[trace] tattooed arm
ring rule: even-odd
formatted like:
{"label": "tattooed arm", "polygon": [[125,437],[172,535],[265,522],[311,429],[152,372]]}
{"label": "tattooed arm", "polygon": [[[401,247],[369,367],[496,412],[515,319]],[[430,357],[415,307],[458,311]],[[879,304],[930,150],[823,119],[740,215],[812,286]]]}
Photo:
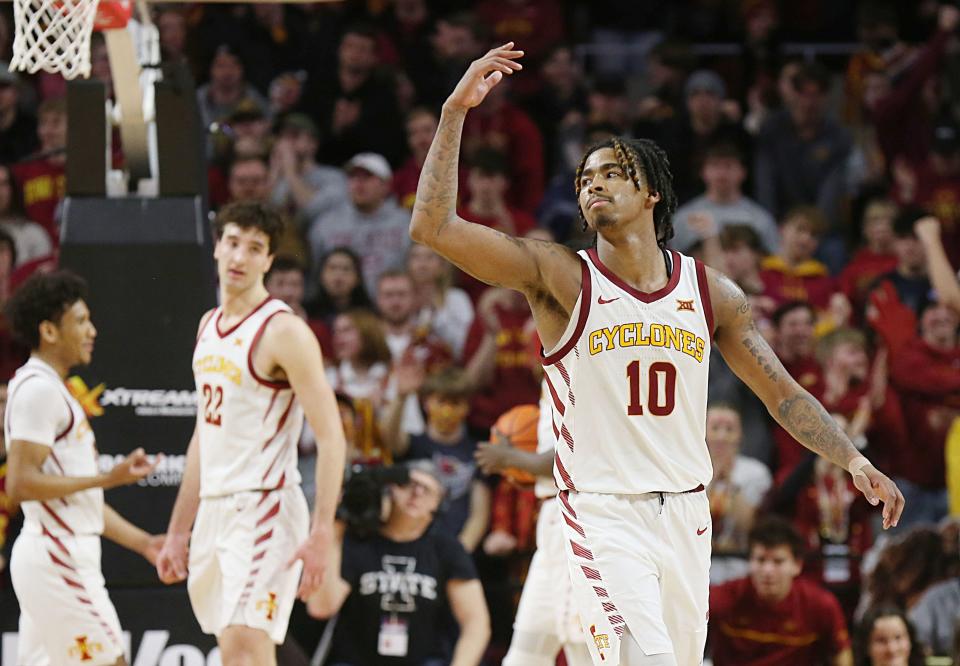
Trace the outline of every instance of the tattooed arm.
{"label": "tattooed arm", "polygon": [[463,220],[456,213],[459,153],[464,120],[469,109],[479,105],[487,94],[504,77],[522,68],[517,60],[524,52],[512,50],[513,42],[492,50],[472,63],[443,106],[438,128],[422,170],[411,220],[410,233],[413,240],[429,246],[468,273],[488,284],[516,289],[529,295],[543,289],[556,294],[553,283],[560,282],[561,291],[571,294],[574,302],[579,289],[578,259],[572,251],[556,243],[515,238],[484,226]]}
{"label": "tattooed arm", "polygon": [[[749,301],[743,292],[731,279],[707,267],[710,296],[716,321],[715,343],[729,366],[764,403],[771,414],[795,439],[811,450],[847,470],[852,460],[861,456],[842,430],[818,401],[797,383],[786,371],[755,325]],[[859,474],[853,474],[853,481],[872,504],[884,503],[883,515],[885,528],[897,523],[903,508],[903,496],[892,481],[868,463]]]}

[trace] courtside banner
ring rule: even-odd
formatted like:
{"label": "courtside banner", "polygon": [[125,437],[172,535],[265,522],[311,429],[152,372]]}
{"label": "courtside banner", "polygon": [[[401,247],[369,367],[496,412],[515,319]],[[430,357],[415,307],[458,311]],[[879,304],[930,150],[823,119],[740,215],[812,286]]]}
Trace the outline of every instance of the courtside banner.
{"label": "courtside banner", "polygon": [[[154,473],[136,485],[106,491],[106,501],[126,518],[151,533],[164,533],[182,475],[186,449],[195,424],[196,402],[191,361],[198,323],[203,313],[215,305],[215,274],[209,225],[199,197],[155,199],[102,199],[73,197],[64,202],[61,265],[85,277],[90,286],[89,305],[98,332],[92,363],[67,381],[86,409],[97,438],[101,471],[106,471],[138,446],[151,455],[162,453],[166,457]],[[155,571],[142,558],[103,540],[103,570],[109,587],[159,585]]]}

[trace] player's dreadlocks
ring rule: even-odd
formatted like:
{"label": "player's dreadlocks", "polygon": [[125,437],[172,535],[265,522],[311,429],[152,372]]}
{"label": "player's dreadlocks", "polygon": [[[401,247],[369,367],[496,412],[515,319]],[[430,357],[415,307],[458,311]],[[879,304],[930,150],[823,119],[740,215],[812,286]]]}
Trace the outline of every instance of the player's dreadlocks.
{"label": "player's dreadlocks", "polygon": [[[672,216],[677,206],[677,199],[673,188],[669,162],[667,155],[655,142],[647,139],[626,139],[618,137],[613,137],[594,144],[587,149],[576,171],[575,184],[578,201],[581,190],[581,177],[587,158],[596,151],[605,148],[613,148],[617,161],[626,174],[630,177],[638,190],[642,189],[641,177],[645,180],[649,190],[660,195],[660,200],[655,206],[653,212],[655,229],[658,245],[664,247],[674,234],[672,222]],[[588,227],[582,207],[578,204],[579,215],[584,231]]]}

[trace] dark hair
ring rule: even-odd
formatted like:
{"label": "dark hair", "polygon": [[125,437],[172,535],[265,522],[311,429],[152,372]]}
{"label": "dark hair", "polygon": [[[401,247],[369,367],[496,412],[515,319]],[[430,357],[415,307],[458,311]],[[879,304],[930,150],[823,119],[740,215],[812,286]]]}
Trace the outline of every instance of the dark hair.
{"label": "dark hair", "polygon": [[910,642],[910,654],[908,660],[908,666],[923,666],[925,662],[922,648],[917,639],[915,628],[902,608],[894,605],[885,604],[873,607],[867,611],[857,626],[852,638],[852,644],[855,666],[871,666],[869,647],[872,634],[877,620],[888,617],[896,617],[902,620],[906,628]]}
{"label": "dark hair", "polygon": [[744,155],[742,150],[734,141],[719,141],[709,145],[706,149],[704,155],[704,162],[709,159],[733,159],[744,165]]}
{"label": "dark hair", "polygon": [[791,78],[791,85],[795,91],[800,92],[805,85],[812,83],[817,86],[820,92],[824,93],[828,91],[830,86],[830,79],[828,71],[820,63],[814,62],[803,62],[800,66],[799,71]]}
{"label": "dark hair", "polygon": [[412,284],[413,280],[409,273],[404,268],[390,268],[381,272],[377,278],[377,285],[379,286],[385,279],[398,278],[403,278],[407,280]]}
{"label": "dark hair", "polygon": [[488,176],[499,175],[508,176],[510,172],[509,164],[504,154],[500,151],[489,148],[481,148],[473,152],[468,161],[469,168],[477,170],[483,174]]}
{"label": "dark hair", "polygon": [[265,279],[269,279],[269,277],[277,273],[296,271],[305,276],[306,272],[304,266],[294,258],[287,256],[276,256],[273,261],[270,269],[266,274]]}
{"label": "dark hair", "polygon": [[15,240],[11,234],[4,229],[0,228],[0,245],[6,245],[9,249],[11,256],[11,271],[17,263],[17,249]]}
{"label": "dark hair", "polygon": [[376,44],[378,34],[374,25],[368,22],[358,21],[349,25],[344,29],[341,40],[348,35],[353,34],[372,40]]}
{"label": "dark hair", "polygon": [[776,515],[769,515],[758,518],[748,535],[748,546],[751,553],[755,545],[771,548],[787,545],[796,560],[802,561],[804,557],[804,541],[790,522]]}
{"label": "dark hair", "polygon": [[816,315],[814,308],[809,302],[800,300],[791,300],[779,305],[773,312],[771,319],[775,327],[779,327],[783,319],[792,312],[802,309],[807,311],[815,321]]}
{"label": "dark hair", "polygon": [[277,211],[267,204],[251,201],[239,201],[227,205],[220,209],[214,220],[214,229],[217,240],[220,239],[227,224],[235,224],[242,229],[256,229],[266,234],[269,238],[268,252],[273,255],[285,228],[285,220]]}
{"label": "dark hair", "polygon": [[895,218],[893,230],[896,237],[900,238],[915,237],[914,225],[916,221],[928,215],[927,211],[921,208],[914,206],[909,206],[901,210]]}
{"label": "dark hair", "polygon": [[732,250],[736,245],[743,244],[747,245],[751,250],[761,255],[766,255],[767,251],[759,235],[755,229],[749,225],[745,224],[728,224],[720,231],[719,238],[721,246],[723,250]]}
{"label": "dark hair", "polygon": [[474,13],[469,11],[458,11],[444,16],[439,20],[453,27],[464,29],[470,32],[474,39],[482,45],[486,44],[491,38],[490,31],[487,26],[483,21],[478,20]]}
{"label": "dark hair", "polygon": [[6,212],[11,216],[26,217],[22,189],[18,187],[11,167],[7,164],[0,164],[0,169],[6,171],[9,180],[10,196],[9,208]]}
{"label": "dark hair", "polygon": [[470,398],[474,392],[474,385],[463,368],[449,366],[434,372],[427,376],[420,391],[421,398],[426,398],[433,395],[448,399],[465,400]]}
{"label": "dark hair", "polygon": [[15,338],[32,350],[38,350],[40,343],[39,325],[46,320],[58,325],[64,312],[78,301],[86,298],[87,290],[86,282],[76,274],[63,270],[50,273],[33,275],[21,285],[8,302],[6,308],[6,315]]}
{"label": "dark hair", "polygon": [[957,555],[945,551],[943,539],[938,530],[928,527],[915,527],[902,538],[888,543],[880,553],[874,568],[867,576],[864,582],[864,588],[875,604],[888,604],[904,606],[909,598],[951,575],[951,568]]}
{"label": "dark hair", "polygon": [[321,317],[337,313],[338,309],[332,299],[323,286],[321,278],[325,266],[332,257],[338,255],[348,257],[358,278],[357,283],[349,295],[349,303],[347,308],[363,308],[372,309],[373,305],[365,285],[362,263],[358,254],[348,247],[340,246],[330,250],[324,254],[319,263],[317,275],[318,277],[317,292],[314,299],[306,309],[311,316]]}
{"label": "dark hair", "polygon": [[[630,177],[638,191],[642,189],[641,178],[645,179],[648,190],[659,194],[661,198],[653,209],[654,223],[658,246],[666,248],[666,244],[674,235],[672,216],[677,206],[677,198],[673,188],[669,159],[661,147],[653,141],[646,139],[629,139],[621,137],[613,137],[592,145],[587,149],[576,171],[575,186],[578,201],[581,190],[581,176],[587,160],[591,154],[606,147],[614,150],[617,161],[626,174]],[[588,227],[582,208],[578,202],[578,211],[584,230]]]}

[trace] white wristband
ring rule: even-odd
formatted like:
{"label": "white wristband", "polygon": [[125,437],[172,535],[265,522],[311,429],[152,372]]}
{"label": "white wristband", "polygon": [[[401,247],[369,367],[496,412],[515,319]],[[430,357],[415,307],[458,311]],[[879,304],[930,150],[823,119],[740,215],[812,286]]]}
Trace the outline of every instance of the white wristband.
{"label": "white wristband", "polygon": [[848,468],[850,474],[855,477],[858,474],[866,476],[862,471],[864,466],[871,464],[867,458],[863,456],[858,456],[849,461]]}

